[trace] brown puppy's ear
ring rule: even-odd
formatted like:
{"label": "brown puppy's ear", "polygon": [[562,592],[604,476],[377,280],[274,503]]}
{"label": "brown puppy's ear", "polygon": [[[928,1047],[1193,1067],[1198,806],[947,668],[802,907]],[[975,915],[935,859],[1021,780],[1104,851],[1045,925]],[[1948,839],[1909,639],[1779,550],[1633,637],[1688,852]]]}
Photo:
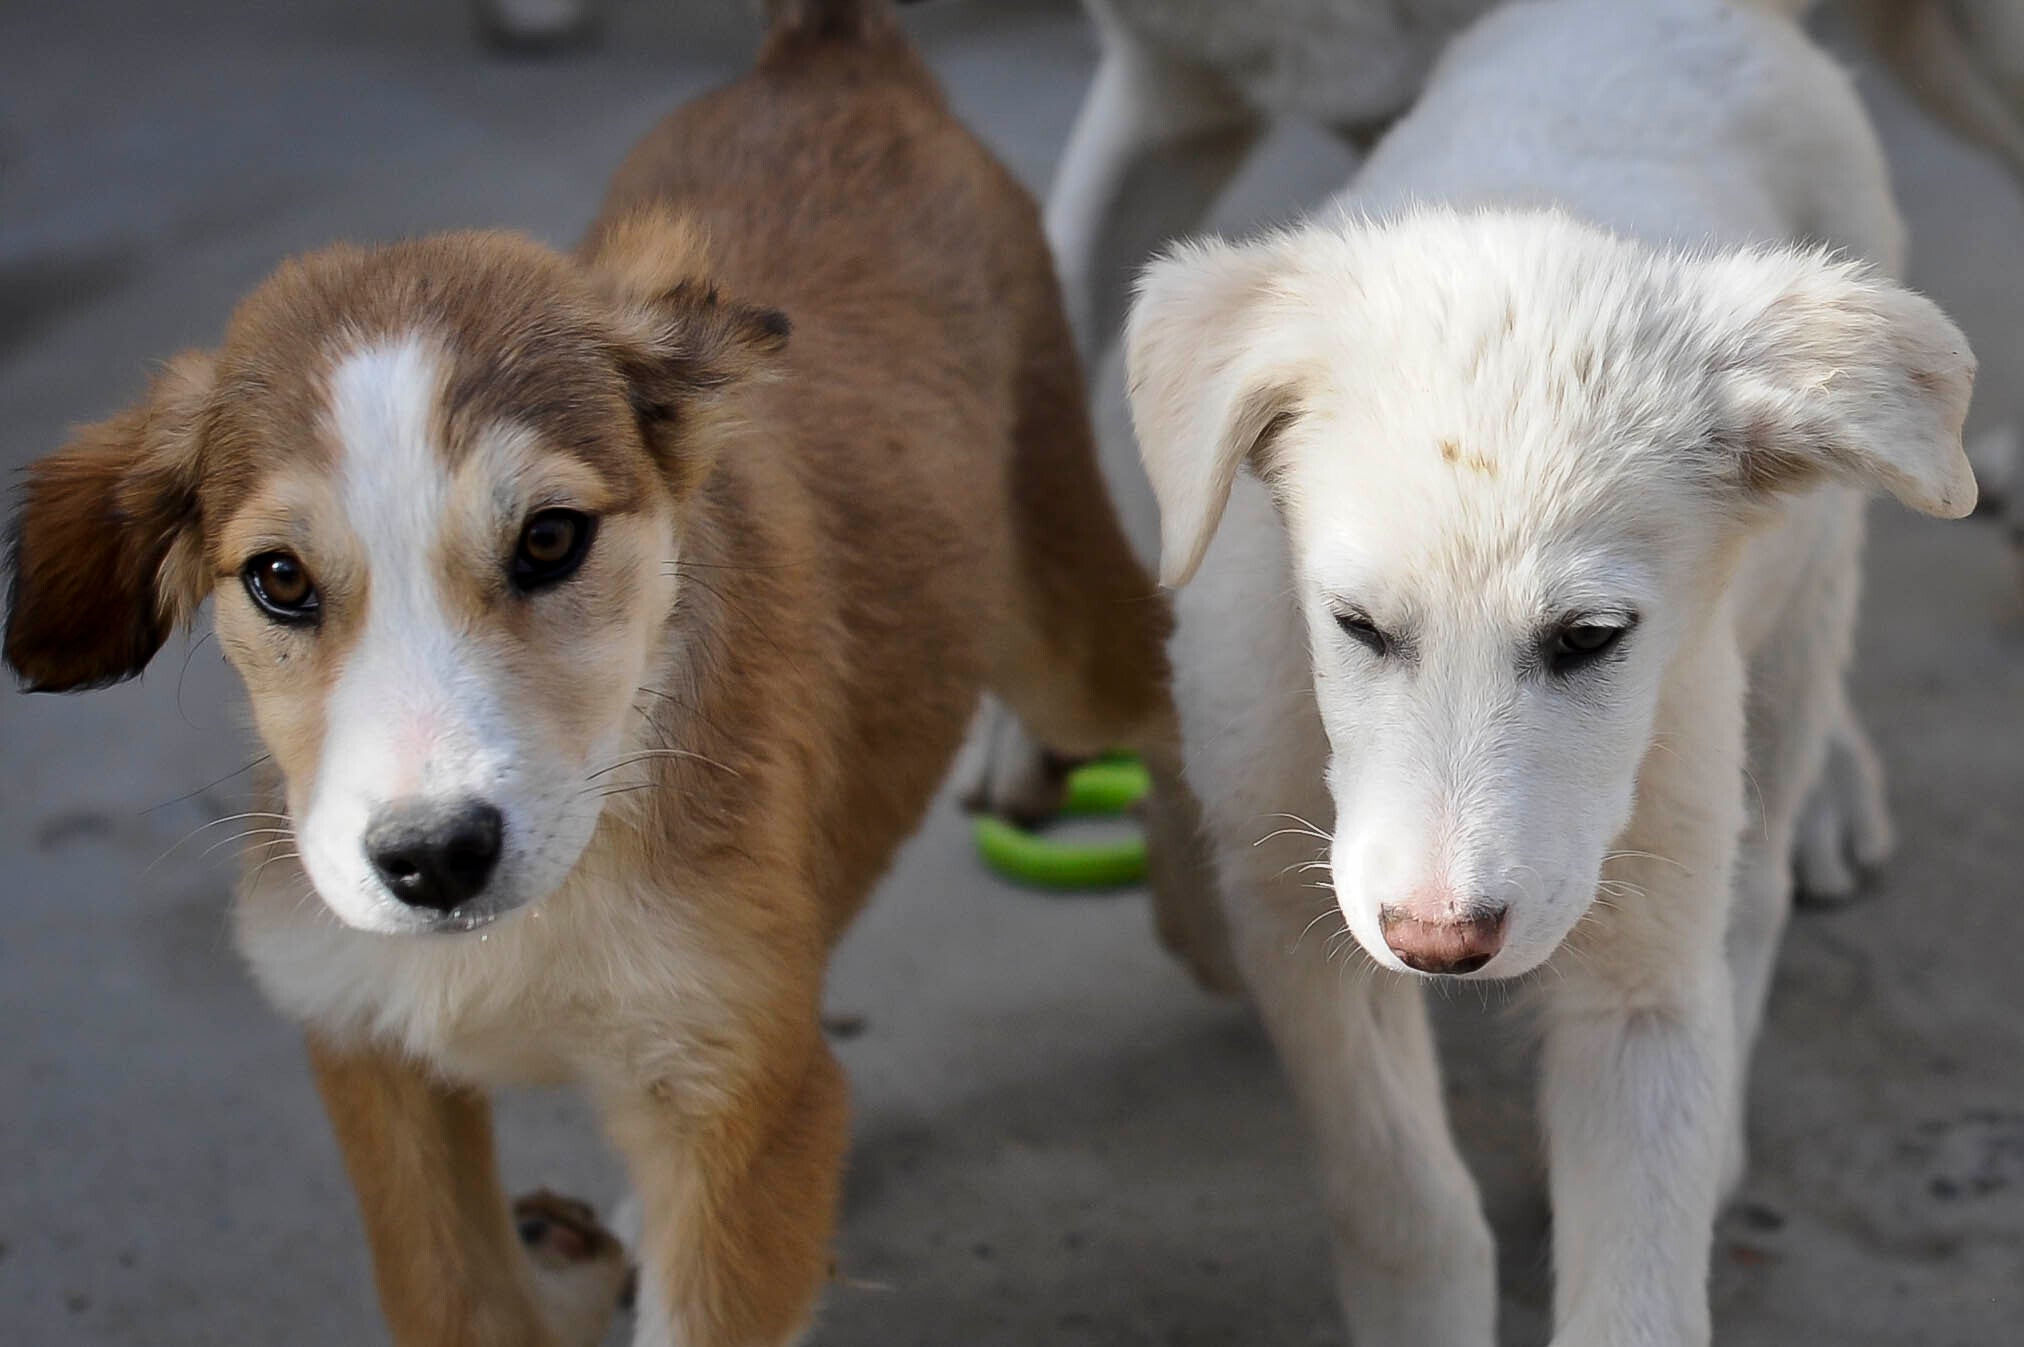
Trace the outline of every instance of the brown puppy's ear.
{"label": "brown puppy's ear", "polygon": [[681,495],[707,472],[714,440],[736,413],[731,395],[739,386],[774,375],[774,357],[786,344],[791,324],[782,312],[723,299],[712,285],[686,280],[649,299],[633,297],[624,302],[623,335],[614,352],[645,441]]}
{"label": "brown puppy's ear", "polygon": [[700,479],[710,461],[709,442],[732,414],[730,393],[741,384],[771,376],[791,325],[781,312],[724,299],[708,280],[707,239],[688,217],[646,209],[601,226],[593,254],[592,282],[609,297],[619,314],[613,353],[647,443],[681,493]]}
{"label": "brown puppy's ear", "polygon": [[12,531],[10,603],[5,635],[5,659],[30,691],[70,691],[102,686],[138,675],[174,626],[188,618],[210,588],[200,539],[197,460],[213,370],[209,356],[186,353],[167,366],[138,406],[80,430],[66,447],[29,467]]}

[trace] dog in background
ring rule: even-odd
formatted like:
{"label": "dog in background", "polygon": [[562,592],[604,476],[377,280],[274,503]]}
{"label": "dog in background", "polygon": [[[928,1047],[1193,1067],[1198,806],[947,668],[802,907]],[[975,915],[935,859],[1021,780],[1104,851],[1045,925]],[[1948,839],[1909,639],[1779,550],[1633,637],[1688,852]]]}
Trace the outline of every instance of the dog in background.
{"label": "dog in background", "polygon": [[1343,1309],[1358,1347],[1490,1347],[1497,1303],[1491,1234],[1448,1127],[1419,980],[1503,979],[1538,971],[1556,1280],[1556,1347],[1680,1347],[1707,1343],[1710,1225],[1745,1169],[1740,1090],[1792,892],[1787,858],[1843,703],[1866,489],[1942,517],[1966,515],[1977,493],[1960,441],[1975,365],[1962,335],[1934,305],[1891,282],[1903,245],[1881,153],[1849,81],[1788,19],[1710,0],[1542,0],[1498,10],[1458,40],[1338,204],[1314,222],[1254,241],[1186,243],[1146,270],[1125,336],[1133,419],[1162,518],[1162,580],[1182,589],[1172,654],[1190,779],[1206,810],[1236,956],[1319,1148]]}
{"label": "dog in background", "polygon": [[220,346],[174,359],[141,400],[30,469],[17,525],[5,659],[34,690],[84,689],[135,675],[206,598],[278,776],[236,907],[237,940],[265,994],[306,1028],[315,1073],[360,1203],[386,1318],[400,1347],[556,1347],[600,1341],[626,1274],[624,1253],[580,1206],[542,1194],[518,1208],[524,1251],[495,1173],[485,1090],[507,1082],[575,1081],[591,1095],[634,1180],[643,1213],[637,1344],[734,1347],[791,1342],[808,1324],[826,1275],[847,1131],[845,1084],[818,1022],[827,953],[923,813],[987,684],[1050,742],[1084,754],[1119,745],[1170,758],[1176,726],[1166,690],[1167,608],[1115,525],[1093,458],[1074,353],[1034,202],[956,121],[882,0],[774,0],[772,28],[751,75],[677,111],[634,149],[575,256],[500,233],[459,233],[374,249],[338,247],[288,263],[240,305]]}
{"label": "dog in background", "polygon": [[[1099,67],[1076,120],[1047,203],[1045,228],[1055,249],[1078,339],[1092,361],[1109,344],[1123,315],[1131,275],[1161,244],[1196,227],[1274,119],[1293,118],[1328,128],[1361,151],[1410,106],[1449,39],[1503,0],[1266,0],[1236,7],[1216,0],[1083,0],[1103,43]],[[2011,0],[1841,0],[1867,38],[1929,112],[1991,151],[2024,183],[2024,9]],[[1819,0],[1736,0],[1797,16],[1814,8]]]}

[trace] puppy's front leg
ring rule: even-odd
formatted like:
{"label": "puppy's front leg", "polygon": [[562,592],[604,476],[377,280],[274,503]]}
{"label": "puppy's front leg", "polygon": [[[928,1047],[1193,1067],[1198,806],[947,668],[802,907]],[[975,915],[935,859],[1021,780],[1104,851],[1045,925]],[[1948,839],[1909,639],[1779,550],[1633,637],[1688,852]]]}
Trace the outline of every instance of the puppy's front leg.
{"label": "puppy's front leg", "polygon": [[441,1083],[421,1064],[391,1050],[367,1045],[341,1046],[312,1034],[308,1043],[312,1068],[356,1194],[370,1246],[382,1309],[396,1347],[557,1347],[534,1296],[527,1265],[498,1183],[488,1106],[480,1094]]}
{"label": "puppy's front leg", "polygon": [[[1707,1283],[1720,1158],[1733,1107],[1735,1042],[1729,980],[1720,937],[1720,901],[1709,896],[1717,920],[1696,924],[1694,943],[1684,950],[1655,938],[1678,927],[1620,913],[1613,936],[1563,964],[1564,978],[1549,990],[1543,1105],[1551,1162],[1556,1278],[1556,1347],[1694,1347],[1711,1339]],[[1653,902],[1691,904],[1697,899],[1676,893],[1660,898],[1656,888],[1646,891]]]}
{"label": "puppy's front leg", "polygon": [[812,1042],[800,1072],[742,1085],[732,1095],[700,1101],[682,1086],[600,1091],[607,1126],[629,1163],[643,1215],[636,1347],[778,1347],[798,1340],[807,1327],[826,1276],[847,1135],[847,1090],[843,1073],[811,1023]]}
{"label": "puppy's front leg", "polygon": [[1335,948],[1357,965],[1347,968],[1329,954],[1331,923],[1292,914],[1314,909],[1312,888],[1263,894],[1256,888],[1231,903],[1230,920],[1238,962],[1291,1079],[1323,1170],[1324,1198],[1335,1234],[1338,1290],[1356,1347],[1491,1347],[1496,1309],[1494,1245],[1472,1180],[1455,1148],[1444,1109],[1438,1066],[1420,989],[1414,981],[1372,969],[1359,950],[1338,933]]}

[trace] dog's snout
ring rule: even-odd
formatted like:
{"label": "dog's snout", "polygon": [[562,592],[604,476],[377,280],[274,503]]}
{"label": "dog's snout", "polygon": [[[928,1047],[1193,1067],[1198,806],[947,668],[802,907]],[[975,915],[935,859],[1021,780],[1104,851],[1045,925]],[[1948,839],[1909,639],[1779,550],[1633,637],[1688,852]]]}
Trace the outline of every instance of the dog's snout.
{"label": "dog's snout", "polygon": [[397,802],[379,809],[371,821],[364,836],[364,847],[371,864],[389,891],[400,901],[414,907],[446,913],[483,891],[495,867],[502,848],[504,824],[500,811],[488,802],[468,800],[448,804],[422,801]]}
{"label": "dog's snout", "polygon": [[1438,920],[1422,919],[1397,906],[1387,906],[1380,910],[1380,926],[1387,946],[1409,969],[1428,974],[1459,975],[1474,972],[1487,964],[1504,945],[1509,909],[1478,910],[1473,914]]}

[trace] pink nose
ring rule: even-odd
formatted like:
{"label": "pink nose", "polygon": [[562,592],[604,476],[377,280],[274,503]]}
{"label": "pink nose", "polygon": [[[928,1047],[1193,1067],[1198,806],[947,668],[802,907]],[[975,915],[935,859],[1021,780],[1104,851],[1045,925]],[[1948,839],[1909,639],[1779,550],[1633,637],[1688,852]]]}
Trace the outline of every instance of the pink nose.
{"label": "pink nose", "polygon": [[1440,920],[1427,920],[1412,916],[1399,906],[1386,906],[1379,911],[1381,930],[1388,947],[1409,969],[1430,974],[1457,975],[1473,972],[1483,967],[1499,952],[1505,940],[1507,909],[1501,908],[1471,916]]}

